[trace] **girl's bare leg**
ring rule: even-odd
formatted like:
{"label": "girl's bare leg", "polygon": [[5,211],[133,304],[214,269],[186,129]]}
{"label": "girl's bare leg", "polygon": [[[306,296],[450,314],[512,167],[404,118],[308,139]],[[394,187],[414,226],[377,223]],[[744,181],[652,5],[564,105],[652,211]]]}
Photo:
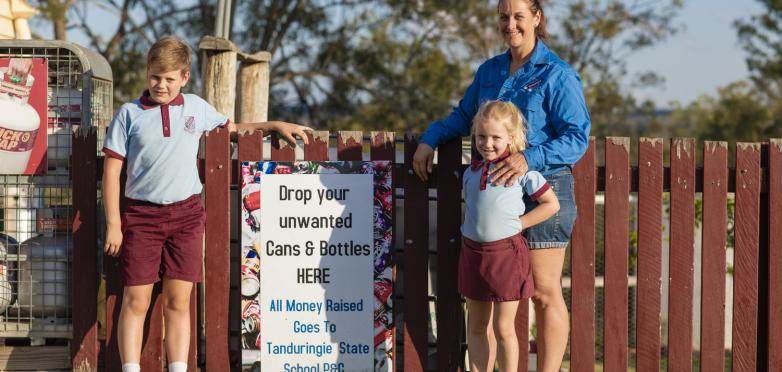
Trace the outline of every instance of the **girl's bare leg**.
{"label": "girl's bare leg", "polygon": [[509,301],[505,302],[498,302],[494,303],[494,317],[493,326],[495,334],[497,338],[497,358],[501,372],[516,372],[518,368],[519,348],[518,340],[515,330],[515,321],[517,310],[519,305],[519,301]]}
{"label": "girl's bare leg", "polygon": [[468,348],[470,367],[470,371],[483,372],[488,372],[493,371],[494,360],[490,356],[490,348],[488,335],[492,319],[492,313],[493,303],[489,302],[466,299],[468,312]]}

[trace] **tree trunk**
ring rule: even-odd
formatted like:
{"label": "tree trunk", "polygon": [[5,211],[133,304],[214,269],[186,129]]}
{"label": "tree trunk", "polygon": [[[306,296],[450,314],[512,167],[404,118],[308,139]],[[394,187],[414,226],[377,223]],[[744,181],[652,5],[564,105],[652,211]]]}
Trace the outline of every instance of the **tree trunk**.
{"label": "tree trunk", "polygon": [[53,20],[54,32],[54,39],[59,40],[67,40],[66,35],[66,26],[67,20],[64,14],[57,19]]}

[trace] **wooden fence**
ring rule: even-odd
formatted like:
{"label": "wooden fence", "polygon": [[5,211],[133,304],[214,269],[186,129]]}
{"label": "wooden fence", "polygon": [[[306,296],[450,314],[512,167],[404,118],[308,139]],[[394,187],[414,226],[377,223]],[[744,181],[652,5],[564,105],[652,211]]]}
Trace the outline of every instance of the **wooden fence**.
{"label": "wooden fence", "polygon": [[[572,371],[594,371],[596,355],[596,221],[595,194],[605,192],[604,237],[604,371],[626,371],[630,354],[628,335],[628,274],[629,194],[638,192],[638,235],[636,329],[636,371],[660,371],[662,357],[666,358],[669,371],[690,371],[693,364],[693,326],[694,260],[702,259],[700,371],[721,371],[725,362],[726,249],[728,222],[727,193],[735,193],[735,229],[733,278],[732,371],[782,371],[782,287],[782,140],[736,145],[736,168],[728,168],[728,148],[726,142],[703,143],[703,167],[696,167],[696,142],[691,139],[674,139],[670,146],[670,167],[664,166],[664,140],[641,138],[638,149],[638,166],[630,166],[630,140],[626,138],[605,138],[605,166],[598,167],[594,138],[584,158],[573,168],[578,214],[571,247],[571,331],[569,355]],[[395,164],[394,185],[404,196],[403,229],[394,233],[403,243],[395,258],[396,277],[404,273],[404,288],[397,288],[394,297],[396,323],[402,337],[395,342],[395,368],[409,372],[427,370],[430,295],[427,290],[430,256],[436,256],[437,273],[435,293],[437,334],[435,371],[464,371],[464,322],[461,299],[455,287],[458,251],[460,246],[460,189],[462,148],[458,140],[439,147],[438,163],[428,185],[412,175],[411,159],[418,142],[412,135],[404,138],[404,162]],[[206,136],[206,159],[202,164],[207,215],[205,297],[192,302],[193,326],[189,370],[226,371],[239,369],[238,326],[231,314],[231,275],[238,275],[239,266],[230,267],[230,214],[239,212],[239,205],[231,205],[230,191],[238,182],[237,160],[230,157],[228,132],[217,129]],[[116,259],[104,258],[102,275],[106,278],[105,341],[98,341],[98,281],[96,246],[98,232],[95,196],[102,162],[95,156],[96,133],[94,129],[73,133],[73,164],[85,164],[74,168],[73,359],[74,371],[120,370],[116,344],[116,324],[121,297]],[[337,160],[361,160],[362,146],[369,145],[371,160],[393,160],[396,149],[392,133],[374,131],[365,145],[361,132],[339,132],[336,137]],[[163,371],[164,358],[161,296],[155,290],[141,359],[143,371]],[[273,137],[271,154],[262,154],[261,133],[242,134],[238,142],[238,162],[264,159],[294,161],[294,148],[283,146]],[[661,353],[661,301],[664,234],[670,241],[667,355]],[[328,160],[328,132],[316,132],[304,150],[305,160]],[[702,193],[702,257],[694,257],[695,193]],[[527,306],[521,306],[516,323],[522,345],[527,345]],[[436,252],[429,252],[429,212],[437,214]],[[670,192],[670,231],[663,232],[663,193]],[[429,211],[429,189],[437,189],[437,209]],[[527,371],[527,350],[523,347],[518,371]],[[203,320],[194,316],[203,310]]]}

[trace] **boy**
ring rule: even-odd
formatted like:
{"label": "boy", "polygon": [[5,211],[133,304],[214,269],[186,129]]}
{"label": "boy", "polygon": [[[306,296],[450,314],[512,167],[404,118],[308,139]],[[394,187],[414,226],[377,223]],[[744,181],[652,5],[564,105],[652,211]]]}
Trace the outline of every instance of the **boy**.
{"label": "boy", "polygon": [[[106,158],[103,179],[103,193],[107,226],[104,250],[110,256],[118,256],[122,245],[121,269],[124,292],[118,328],[118,339],[123,372],[138,372],[144,323],[154,283],[163,279],[164,313],[166,324],[165,343],[170,372],[186,372],[190,336],[190,294],[194,282],[202,281],[202,239],[204,228],[204,213],[200,200],[201,186],[196,166],[197,151],[202,133],[222,126],[234,134],[239,129],[259,129],[265,132],[273,130],[293,144],[296,136],[307,142],[305,134],[310,128],[294,124],[278,122],[235,124],[198,96],[179,92],[189,80],[192,51],[186,43],[174,37],[164,37],[152,46],[147,55],[147,89],[138,100],[123,105],[110,125],[103,148]],[[119,179],[124,160],[127,160],[127,179],[125,195],[128,199],[126,211],[119,217]]]}

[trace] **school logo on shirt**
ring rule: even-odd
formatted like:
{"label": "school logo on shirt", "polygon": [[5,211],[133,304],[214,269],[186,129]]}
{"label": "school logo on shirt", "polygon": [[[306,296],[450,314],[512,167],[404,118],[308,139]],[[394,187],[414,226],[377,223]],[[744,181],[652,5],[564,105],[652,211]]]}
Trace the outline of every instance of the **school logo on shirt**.
{"label": "school logo on shirt", "polygon": [[186,131],[192,134],[196,133],[195,132],[195,120],[193,116],[186,116],[185,119],[185,123],[184,127]]}

